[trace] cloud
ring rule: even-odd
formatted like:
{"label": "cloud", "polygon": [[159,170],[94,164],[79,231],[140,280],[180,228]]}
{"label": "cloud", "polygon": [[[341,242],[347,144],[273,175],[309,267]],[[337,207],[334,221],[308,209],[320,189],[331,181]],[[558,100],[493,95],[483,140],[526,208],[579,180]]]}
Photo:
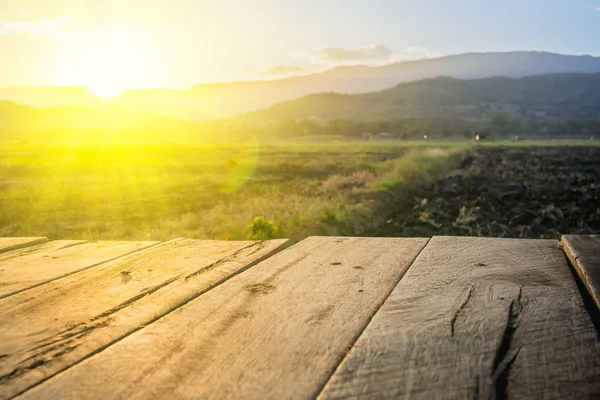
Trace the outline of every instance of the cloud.
{"label": "cloud", "polygon": [[23,22],[15,21],[9,21],[1,24],[0,25],[0,35],[6,35],[11,33],[20,31],[25,30],[28,28],[28,24]]}
{"label": "cloud", "polygon": [[56,17],[54,18],[41,18],[35,21],[8,21],[0,23],[0,35],[7,35],[20,32],[24,33],[28,33],[33,36],[43,36],[55,33],[68,26],[71,24],[70,18],[64,17]]}
{"label": "cloud", "polygon": [[408,46],[400,51],[393,54],[390,58],[390,62],[398,62],[402,61],[423,59],[441,57],[443,54],[439,52],[433,51],[425,47],[415,46]]}
{"label": "cloud", "polygon": [[290,64],[295,67],[301,67],[307,72],[317,72],[340,66],[357,65],[380,66],[392,63],[405,61],[441,57],[443,54],[421,46],[411,45],[395,51],[382,44],[374,44],[352,48],[340,48],[327,46],[307,51],[298,51],[289,55]]}
{"label": "cloud", "polygon": [[346,48],[332,47],[328,46],[319,48],[311,52],[312,57],[327,62],[369,62],[386,60],[391,56],[392,52],[389,48],[381,44],[370,44],[372,45],[354,48]]}
{"label": "cloud", "polygon": [[281,76],[298,75],[312,72],[310,70],[301,66],[285,64],[280,64],[266,70],[262,72],[262,75],[271,76]]}
{"label": "cloud", "polygon": [[595,9],[596,12],[600,12],[600,6],[597,6]]}

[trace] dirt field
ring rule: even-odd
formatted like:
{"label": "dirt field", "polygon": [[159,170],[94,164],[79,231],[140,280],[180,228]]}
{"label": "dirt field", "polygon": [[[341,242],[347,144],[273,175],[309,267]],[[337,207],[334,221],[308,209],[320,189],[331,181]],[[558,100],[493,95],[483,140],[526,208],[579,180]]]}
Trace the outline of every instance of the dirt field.
{"label": "dirt field", "polygon": [[386,224],[370,234],[397,236],[466,235],[481,236],[545,238],[557,238],[562,234],[600,233],[600,147],[514,147],[503,148],[481,147],[473,150],[472,154],[463,160],[461,167],[442,179],[413,189],[409,195],[390,197],[382,208],[388,215]]}

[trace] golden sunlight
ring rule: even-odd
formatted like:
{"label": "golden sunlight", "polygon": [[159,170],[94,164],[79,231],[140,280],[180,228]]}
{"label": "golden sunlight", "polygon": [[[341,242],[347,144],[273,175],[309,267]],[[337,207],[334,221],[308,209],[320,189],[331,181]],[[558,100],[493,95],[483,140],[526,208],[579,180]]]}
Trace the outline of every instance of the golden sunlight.
{"label": "golden sunlight", "polygon": [[64,51],[63,55],[59,58],[55,69],[54,80],[57,85],[76,85],[88,88],[93,94],[106,99],[118,97],[124,90],[163,86],[161,63],[156,51],[149,45],[147,36],[143,30],[135,27],[107,27],[102,30],[100,34],[90,34],[70,40]]}

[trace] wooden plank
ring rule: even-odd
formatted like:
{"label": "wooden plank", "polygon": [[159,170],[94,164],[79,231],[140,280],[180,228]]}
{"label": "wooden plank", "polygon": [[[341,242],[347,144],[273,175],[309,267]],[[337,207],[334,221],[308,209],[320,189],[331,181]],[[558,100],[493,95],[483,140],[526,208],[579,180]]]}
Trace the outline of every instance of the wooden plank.
{"label": "wooden plank", "polygon": [[280,249],[287,240],[233,242],[180,239],[155,246],[143,251],[59,279],[0,301],[0,398],[4,399],[15,395],[101,350],[153,321]]}
{"label": "wooden plank", "polygon": [[81,244],[88,242],[84,240],[57,240],[32,245],[30,246],[11,250],[0,254],[0,261],[23,256],[28,255],[54,251]]}
{"label": "wooden plank", "polygon": [[17,249],[38,244],[44,243],[48,241],[48,239],[44,237],[0,237],[0,253]]}
{"label": "wooden plank", "polygon": [[46,243],[42,245],[29,247],[0,254],[0,299],[10,296],[73,273],[155,245],[160,242],[125,242],[109,241],[91,242],[71,240],[60,240]]}
{"label": "wooden plank", "polygon": [[599,311],[600,311],[600,235],[564,235],[561,240],[564,250],[585,286]]}
{"label": "wooden plank", "polygon": [[245,398],[263,399],[314,398],[347,351],[425,243],[427,239],[376,238],[316,238],[312,237],[270,258],[114,345],[25,393],[24,399],[76,398],[99,399],[210,399]]}
{"label": "wooden plank", "polygon": [[434,237],[399,283],[320,394],[319,399],[395,398],[412,399],[591,399],[600,397],[600,348],[593,325],[585,309],[573,277],[557,242],[548,240]]}

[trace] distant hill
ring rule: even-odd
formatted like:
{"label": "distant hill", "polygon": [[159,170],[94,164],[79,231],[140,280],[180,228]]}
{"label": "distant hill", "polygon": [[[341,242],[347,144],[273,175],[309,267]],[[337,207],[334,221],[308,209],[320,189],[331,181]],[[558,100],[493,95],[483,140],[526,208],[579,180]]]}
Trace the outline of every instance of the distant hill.
{"label": "distant hill", "polygon": [[114,141],[125,142],[148,141],[186,141],[202,139],[204,133],[200,122],[183,121],[141,112],[134,112],[108,106],[81,107],[69,106],[50,107],[41,109],[20,105],[13,102],[0,101],[0,142],[13,141],[43,141],[47,142],[68,141]]}
{"label": "distant hill", "polygon": [[13,129],[17,127],[25,121],[30,118],[34,109],[28,106],[21,105],[13,102],[7,101],[0,101],[0,129],[5,130]]}
{"label": "distant hill", "polygon": [[[130,90],[109,103],[133,110],[154,113],[176,118],[197,120],[222,118],[258,110],[280,102],[316,93],[335,92],[347,94],[364,93],[383,90],[401,83],[443,76],[461,79],[470,79],[503,76],[513,78],[552,73],[600,73],[600,57],[563,55],[540,52],[507,52],[503,53],[472,53],[422,60],[401,62],[379,67],[353,66],[339,67],[319,73],[276,80],[205,84],[199,85],[187,90]],[[9,90],[0,89],[0,99],[8,100],[37,107],[69,104],[79,106],[96,105],[100,100],[84,89],[68,88],[54,99],[54,91],[44,88],[19,90],[14,88]]]}
{"label": "distant hill", "polygon": [[103,101],[99,97],[95,96],[87,89],[79,87],[57,87],[48,86],[44,87],[16,87],[0,88],[0,100],[10,101],[32,107],[41,108],[67,105],[78,106],[99,106]]}
{"label": "distant hill", "polygon": [[392,118],[450,118],[487,119],[501,112],[511,115],[534,115],[544,119],[577,118],[600,118],[600,74],[570,74],[551,74],[519,78],[498,77],[482,79],[464,80],[447,77],[441,77],[400,84],[393,88],[378,92],[352,95],[335,93],[316,94],[278,104],[264,110],[237,117],[246,122],[260,122],[308,118],[325,119],[339,118],[361,120]]}

